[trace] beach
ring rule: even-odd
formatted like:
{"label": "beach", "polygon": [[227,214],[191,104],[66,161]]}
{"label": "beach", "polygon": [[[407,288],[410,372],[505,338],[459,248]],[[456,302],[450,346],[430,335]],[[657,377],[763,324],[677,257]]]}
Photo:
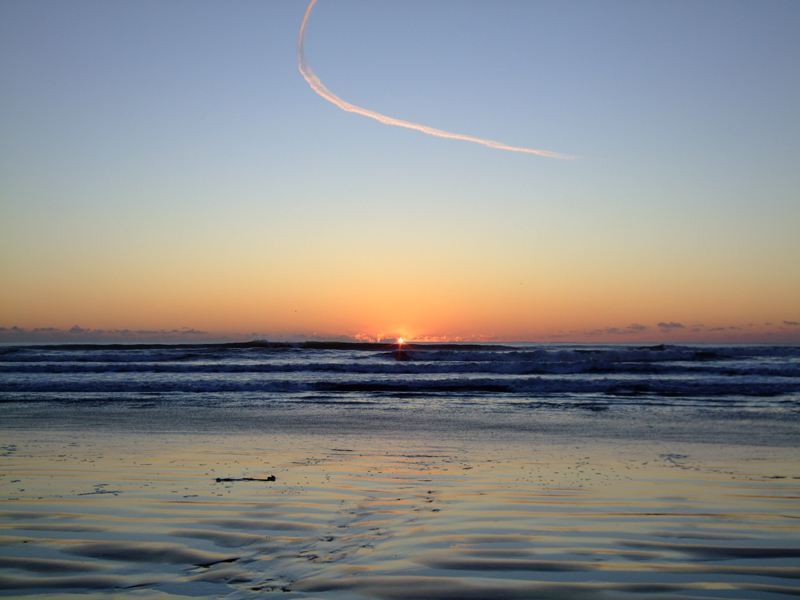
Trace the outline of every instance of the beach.
{"label": "beach", "polygon": [[[688,402],[687,397],[633,400],[631,395],[594,394],[589,398],[474,391],[404,397],[395,388],[418,378],[405,361],[387,362],[384,349],[371,347],[346,356],[328,349],[327,364],[375,375],[366,363],[400,370],[390,382],[393,392],[355,390],[338,380],[343,392],[279,398],[258,394],[217,396],[204,392],[173,391],[164,396],[153,389],[153,373],[203,366],[224,386],[243,358],[175,357],[157,364],[102,348],[104,362],[87,360],[84,350],[47,350],[50,362],[6,357],[0,461],[0,594],[10,596],[175,598],[230,597],[425,599],[496,598],[769,598],[800,595],[800,450],[792,390],[776,397]],[[248,369],[262,374],[282,364],[279,378],[332,378],[304,350],[289,360],[283,351],[254,359]],[[479,367],[465,359],[459,364],[490,372],[509,357],[505,355]],[[414,369],[442,370],[441,360],[417,361]],[[665,351],[638,352],[640,367]],[[61,375],[67,362],[78,372],[65,386]],[[630,356],[606,362],[612,372],[629,363]],[[295,366],[316,363],[317,376]],[[762,380],[760,392],[777,382]],[[676,361],[659,361],[661,371]],[[684,349],[670,359],[686,359]],[[447,360],[450,372],[462,368]]]}
{"label": "beach", "polygon": [[475,428],[470,432],[420,427],[404,431],[400,420],[378,431],[339,425],[343,433],[309,423],[271,427],[266,421],[226,419],[223,411],[197,419],[189,412],[184,420],[146,410],[109,420],[109,427],[77,425],[96,408],[73,411],[73,419],[31,422],[21,418],[4,421],[0,487],[0,586],[3,595],[64,596],[198,597],[397,598],[767,598],[800,593],[799,453],[784,436],[752,446],[741,424],[732,424],[727,441],[691,442],[658,427],[605,437],[592,435],[592,421],[609,419],[593,414],[538,432]]}
{"label": "beach", "polygon": [[0,12],[0,600],[181,600],[282,598],[312,600],[772,600],[800,596],[800,73],[800,1],[586,2],[442,2],[5,0]]}

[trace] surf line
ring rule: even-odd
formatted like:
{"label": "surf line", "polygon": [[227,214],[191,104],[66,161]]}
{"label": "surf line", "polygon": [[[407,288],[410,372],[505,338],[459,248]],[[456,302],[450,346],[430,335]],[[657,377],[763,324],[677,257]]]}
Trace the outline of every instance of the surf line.
{"label": "surf line", "polygon": [[439,129],[426,125],[392,117],[351,103],[341,98],[328,89],[313,71],[306,61],[304,50],[305,36],[309,19],[317,0],[310,0],[305,12],[300,26],[297,43],[297,60],[299,72],[314,92],[327,101],[344,111],[354,113],[377,121],[385,125],[399,127],[413,130],[436,137],[463,141],[482,145],[497,150],[535,155],[550,158],[569,160],[575,157],[551,151],[511,145],[500,142],[469,135],[451,132]]}

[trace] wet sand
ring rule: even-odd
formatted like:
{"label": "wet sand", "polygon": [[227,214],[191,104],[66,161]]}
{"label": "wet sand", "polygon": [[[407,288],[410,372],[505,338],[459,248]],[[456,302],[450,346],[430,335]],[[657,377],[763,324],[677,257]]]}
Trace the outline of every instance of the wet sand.
{"label": "wet sand", "polygon": [[322,423],[275,430],[263,427],[231,427],[224,419],[198,433],[191,427],[163,426],[163,419],[131,415],[103,429],[89,419],[68,421],[12,420],[0,432],[0,594],[14,596],[176,598],[185,597],[377,598],[381,599],[652,598],[774,598],[800,595],[800,453],[785,436],[751,446],[744,427],[724,440],[705,444],[696,430],[694,443],[668,435],[594,436],[589,426],[597,416],[581,416],[582,427],[546,432],[493,430],[462,432],[392,427],[337,430]]}

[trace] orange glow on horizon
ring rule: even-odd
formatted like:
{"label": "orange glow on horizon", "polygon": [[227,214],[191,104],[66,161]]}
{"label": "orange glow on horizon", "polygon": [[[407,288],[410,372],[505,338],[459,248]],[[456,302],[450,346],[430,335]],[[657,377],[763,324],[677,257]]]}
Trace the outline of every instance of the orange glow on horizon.
{"label": "orange glow on horizon", "polygon": [[[193,246],[190,262],[183,253],[82,254],[81,246],[56,276],[42,277],[50,263],[42,260],[26,266],[12,264],[5,276],[7,294],[0,294],[0,327],[40,328],[124,330],[170,330],[184,327],[236,339],[325,339],[346,337],[366,341],[442,342],[449,341],[662,341],[695,339],[699,341],[794,338],[800,334],[798,307],[800,279],[781,276],[776,266],[752,269],[750,277],[730,278],[723,262],[716,269],[702,268],[702,257],[691,264],[637,264],[585,255],[536,261],[523,254],[515,255],[432,236],[413,246],[385,244],[366,235],[325,239],[331,243],[313,244],[302,237],[294,243],[301,249],[288,260],[277,260],[270,247],[253,246],[231,263],[222,261],[216,248]],[[659,323],[683,325],[660,328]]]}

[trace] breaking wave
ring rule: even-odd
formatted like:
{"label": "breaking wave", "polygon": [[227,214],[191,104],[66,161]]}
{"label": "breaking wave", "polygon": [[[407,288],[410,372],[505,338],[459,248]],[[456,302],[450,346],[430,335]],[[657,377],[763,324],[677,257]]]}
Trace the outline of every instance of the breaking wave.
{"label": "breaking wave", "polygon": [[751,346],[616,346],[449,344],[406,344],[402,349],[387,343],[309,342],[299,343],[250,342],[238,344],[9,346],[0,349],[0,402],[36,401],[37,394],[51,402],[61,394],[74,400],[76,394],[105,394],[123,400],[138,394],[161,396],[165,402],[179,394],[184,400],[211,394],[222,400],[246,393],[249,397],[291,395],[294,400],[318,398],[321,394],[335,403],[352,402],[357,404],[379,396],[384,407],[410,396],[485,398],[487,407],[505,398],[517,406],[550,404],[576,396],[590,396],[608,405],[633,403],[679,405],[686,399],[716,405],[781,406],[795,413],[800,406],[800,347]]}

